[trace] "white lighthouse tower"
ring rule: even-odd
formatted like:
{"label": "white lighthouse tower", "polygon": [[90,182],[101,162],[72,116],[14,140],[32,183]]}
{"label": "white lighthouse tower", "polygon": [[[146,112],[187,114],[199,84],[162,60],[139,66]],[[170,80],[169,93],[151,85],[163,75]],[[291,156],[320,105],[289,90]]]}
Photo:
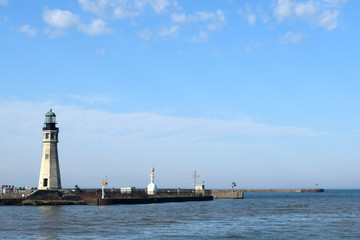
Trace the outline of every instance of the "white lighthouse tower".
{"label": "white lighthouse tower", "polygon": [[154,182],[154,168],[152,167],[150,171],[151,171],[150,180],[150,182],[147,187],[147,194],[150,195],[156,195],[157,193],[157,187],[155,183]]}
{"label": "white lighthouse tower", "polygon": [[43,150],[41,168],[40,172],[38,189],[41,190],[57,189],[61,189],[61,183],[60,172],[57,147],[59,130],[56,126],[56,116],[54,112],[53,113],[51,108],[50,110],[45,116],[45,121],[43,129]]}

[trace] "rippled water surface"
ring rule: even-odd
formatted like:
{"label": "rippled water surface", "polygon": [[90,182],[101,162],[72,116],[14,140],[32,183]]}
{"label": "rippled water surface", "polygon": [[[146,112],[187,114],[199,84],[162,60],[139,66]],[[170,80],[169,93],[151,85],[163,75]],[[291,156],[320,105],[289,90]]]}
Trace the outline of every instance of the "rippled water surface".
{"label": "rippled water surface", "polygon": [[0,239],[292,239],[360,239],[360,190],[328,190],[323,193],[251,193],[245,194],[245,199],[239,200],[226,199],[203,202],[170,203],[143,205],[78,206],[22,206],[0,206]]}

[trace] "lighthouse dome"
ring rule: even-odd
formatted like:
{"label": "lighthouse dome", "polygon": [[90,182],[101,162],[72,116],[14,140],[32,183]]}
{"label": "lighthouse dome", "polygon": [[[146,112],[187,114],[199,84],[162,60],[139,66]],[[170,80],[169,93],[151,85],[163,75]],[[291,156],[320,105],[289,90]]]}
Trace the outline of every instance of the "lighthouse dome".
{"label": "lighthouse dome", "polygon": [[147,189],[147,194],[150,195],[156,195],[157,193],[157,187],[155,183],[153,182],[152,182],[148,184]]}
{"label": "lighthouse dome", "polygon": [[56,115],[52,110],[51,108],[50,111],[45,114],[46,117],[56,117]]}

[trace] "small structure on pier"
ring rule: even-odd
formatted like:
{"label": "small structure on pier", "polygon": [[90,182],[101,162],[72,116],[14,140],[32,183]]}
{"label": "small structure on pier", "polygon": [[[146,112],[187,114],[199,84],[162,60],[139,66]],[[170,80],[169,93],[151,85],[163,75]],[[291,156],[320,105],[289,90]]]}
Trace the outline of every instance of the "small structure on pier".
{"label": "small structure on pier", "polygon": [[151,171],[150,178],[150,182],[147,187],[147,194],[150,195],[156,195],[157,193],[157,187],[155,183],[154,182],[154,168],[152,167],[150,171]]}
{"label": "small structure on pier", "polygon": [[120,187],[120,193],[123,194],[134,194],[134,193],[136,189],[135,187]]}

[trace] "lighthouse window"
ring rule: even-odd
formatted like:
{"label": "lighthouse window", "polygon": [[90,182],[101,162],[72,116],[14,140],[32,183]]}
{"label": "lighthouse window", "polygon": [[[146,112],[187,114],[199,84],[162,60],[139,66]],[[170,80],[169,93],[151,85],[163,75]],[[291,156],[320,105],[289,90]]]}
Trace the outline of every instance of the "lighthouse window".
{"label": "lighthouse window", "polygon": [[45,154],[45,159],[48,159],[49,158],[49,154]]}
{"label": "lighthouse window", "polygon": [[48,183],[48,179],[46,178],[44,178],[43,181],[43,187],[47,187]]}
{"label": "lighthouse window", "polygon": [[51,139],[54,139],[54,135],[56,134],[52,133],[51,134]]}
{"label": "lighthouse window", "polygon": [[45,139],[49,139],[49,133],[46,133]]}

